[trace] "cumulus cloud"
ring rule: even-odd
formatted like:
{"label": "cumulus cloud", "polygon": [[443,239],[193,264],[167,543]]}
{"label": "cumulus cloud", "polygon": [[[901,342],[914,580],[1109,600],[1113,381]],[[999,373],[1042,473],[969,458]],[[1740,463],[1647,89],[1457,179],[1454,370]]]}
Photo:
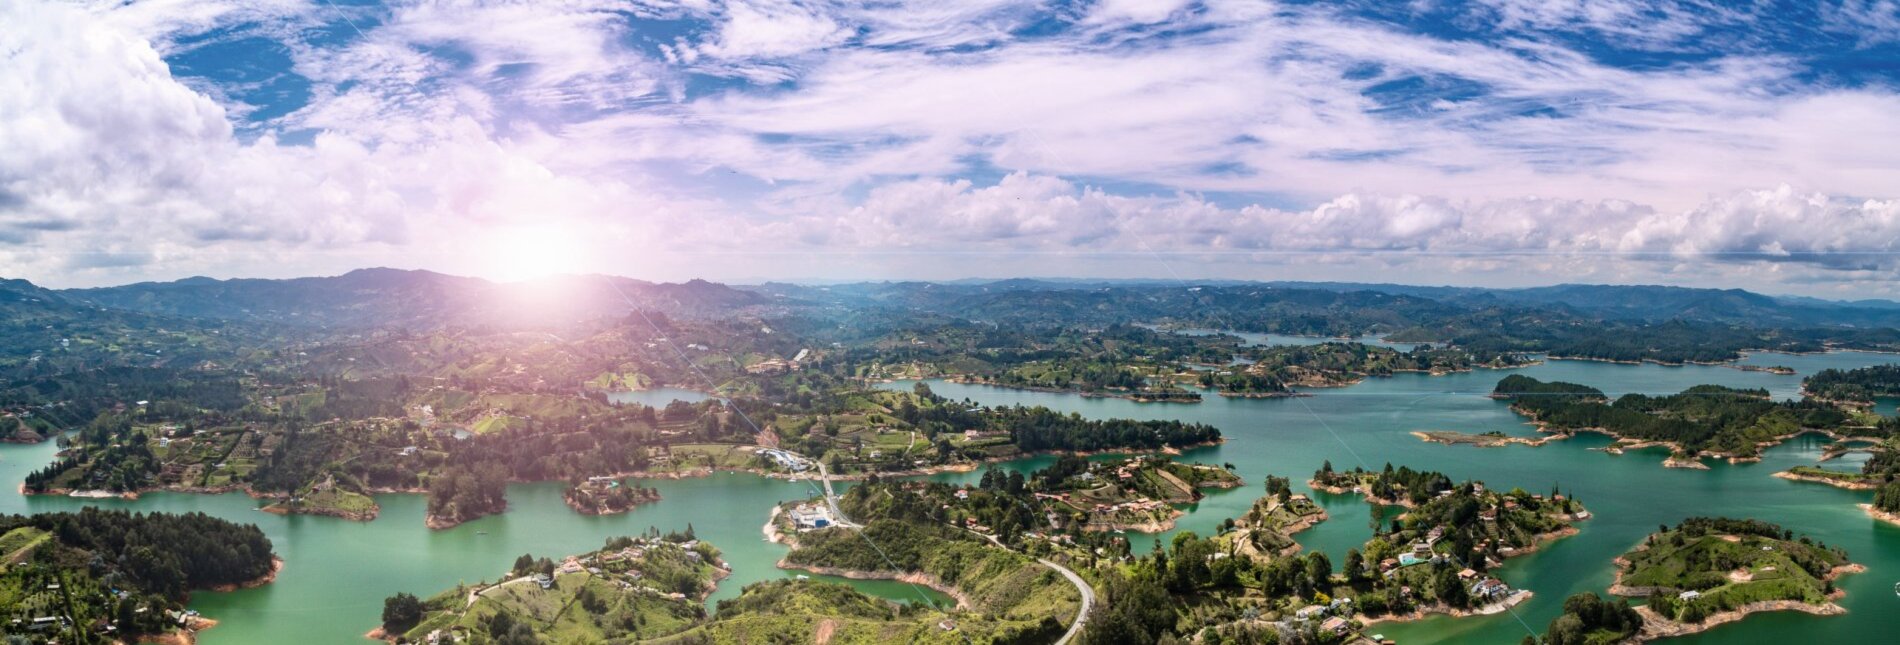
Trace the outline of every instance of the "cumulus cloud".
{"label": "cumulus cloud", "polygon": [[[850,253],[931,254],[970,251],[1030,258],[1190,254],[1227,258],[1210,270],[1237,277],[1274,277],[1274,270],[1333,271],[1310,278],[1382,279],[1381,268],[1405,262],[1408,275],[1661,277],[1860,281],[1896,271],[1894,177],[1900,163],[1900,98],[1890,83],[1817,80],[1814,58],[1753,45],[1756,8],[1697,2],[1484,2],[1458,6],[1450,21],[1492,36],[1468,39],[1406,27],[1406,11],[1439,11],[1435,3],[1098,2],[1056,7],[1029,0],[834,2],[827,0],[566,0],[397,0],[380,4],[152,0],[79,4],[0,3],[0,270],[73,284],[202,272],[255,273],[256,257],[298,258],[270,265],[289,274],[389,263],[480,273],[492,231],[551,225],[579,231],[603,271],[736,278],[865,275]],[[254,120],[231,79],[181,75],[165,62],[204,46],[261,40],[281,49],[309,93]],[[1890,0],[1827,2],[1807,32],[1851,34],[1856,47],[1880,48],[1897,15]],[[1029,265],[901,267],[934,278],[976,268],[1085,273],[1128,270],[1111,264]],[[1740,39],[1751,45],[1668,58],[1694,43]],[[1619,66],[1601,47],[1646,61]],[[781,253],[807,254],[787,276]]]}
{"label": "cumulus cloud", "polygon": [[1346,194],[1309,209],[1289,210],[1259,206],[1223,207],[1191,193],[1160,197],[1126,197],[1049,176],[1014,173],[987,187],[964,180],[927,179],[892,183],[873,190],[859,205],[833,216],[795,218],[758,227],[753,235],[800,240],[815,247],[902,249],[966,248],[973,243],[1000,250],[1276,254],[1442,258],[1545,257],[1609,261],[1798,262],[1829,268],[1893,270],[1900,267],[1900,200],[1849,200],[1798,191],[1788,186],[1716,196],[1685,210],[1668,211],[1620,200],[1572,200],[1539,198],[1459,199],[1413,195]]}
{"label": "cumulus cloud", "polygon": [[[405,136],[378,129],[376,138],[352,136],[360,129],[339,127],[317,134],[309,145],[288,145],[271,136],[241,141],[220,105],[176,80],[150,43],[66,7],[34,3],[0,5],[0,21],[14,27],[0,32],[0,143],[7,151],[0,159],[0,236],[20,242],[3,251],[7,272],[55,276],[52,282],[73,282],[94,271],[178,260],[166,273],[215,265],[283,267],[260,259],[312,253],[297,270],[336,269],[424,252],[452,257],[469,228],[539,223],[556,213],[582,228],[632,209],[644,210],[658,226],[678,215],[664,197],[631,189],[626,182],[561,173],[495,140],[476,118],[449,111],[442,122],[424,123],[399,113],[377,112],[427,131]],[[460,250],[476,257],[496,249]]]}

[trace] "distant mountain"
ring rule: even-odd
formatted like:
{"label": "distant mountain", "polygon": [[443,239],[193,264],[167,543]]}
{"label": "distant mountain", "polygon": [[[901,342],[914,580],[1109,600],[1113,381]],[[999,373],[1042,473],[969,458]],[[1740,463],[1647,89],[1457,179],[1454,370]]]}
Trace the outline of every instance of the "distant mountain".
{"label": "distant mountain", "polygon": [[1764,327],[1900,327],[1900,303],[1879,300],[1848,302],[1803,298],[1780,298],[1738,289],[1717,289],[1646,285],[1595,285],[1573,284],[1514,289],[1339,283],[1279,282],[1278,286],[1339,291],[1370,291],[1435,299],[1442,302],[1478,307],[1508,305],[1561,308],[1586,316],[1608,319],[1648,321],[1683,320],[1737,324]]}
{"label": "distant mountain", "polygon": [[1739,289],[1569,284],[1516,289],[1315,282],[1272,282],[1050,279],[936,282],[869,282],[816,285],[773,283],[736,288],[711,282],[659,283],[600,275],[561,276],[514,284],[424,271],[371,268],[334,276],[276,280],[191,278],[93,289],[47,290],[20,280],[0,280],[0,312],[15,323],[40,317],[53,321],[79,312],[109,310],[184,320],[259,322],[328,329],[383,327],[430,328],[450,325],[511,327],[556,325],[625,314],[638,308],[687,317],[798,311],[852,315],[876,309],[929,312],[972,321],[1083,324],[1169,320],[1193,324],[1247,326],[1252,329],[1328,335],[1401,330],[1471,315],[1535,320],[1539,311],[1564,320],[1592,319],[1651,323],[1675,320],[1763,328],[1900,328],[1900,303],[1774,297]]}
{"label": "distant mountain", "polygon": [[52,371],[65,367],[113,364],[139,364],[191,363],[219,353],[241,338],[252,337],[254,330],[229,329],[224,323],[101,307],[63,292],[40,287],[22,279],[0,279],[0,374],[11,376]]}
{"label": "distant mountain", "polygon": [[113,309],[196,318],[268,322],[324,327],[390,326],[420,328],[448,325],[527,325],[554,324],[627,313],[639,307],[675,315],[703,315],[767,303],[765,296],[699,280],[678,284],[660,284],[603,275],[563,276],[517,283],[504,283],[418,270],[375,268],[353,271],[340,276],[274,280],[189,278],[172,282],[150,282],[115,287],[68,290],[60,293],[74,300]]}

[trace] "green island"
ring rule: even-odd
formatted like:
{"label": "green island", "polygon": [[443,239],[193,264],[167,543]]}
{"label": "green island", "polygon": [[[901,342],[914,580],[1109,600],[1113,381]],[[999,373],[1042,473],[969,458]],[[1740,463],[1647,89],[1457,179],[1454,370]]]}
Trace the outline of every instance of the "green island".
{"label": "green island", "polygon": [[282,563],[273,554],[271,542],[257,528],[199,514],[138,514],[87,508],[75,513],[51,513],[28,516],[0,516],[0,632],[11,642],[80,642],[160,640],[190,640],[191,634],[217,624],[184,607],[193,590],[225,590],[262,585],[273,580]]}
{"label": "green island", "polygon": [[521,555],[506,574],[495,582],[458,586],[425,599],[403,592],[386,599],[381,624],[367,636],[395,643],[490,643],[506,645],[545,643],[631,643],[677,634],[702,623],[707,616],[703,600],[729,572],[716,547],[694,538],[689,527],[687,532],[611,538],[599,550],[552,559]]}
{"label": "green island", "polygon": [[637,505],[660,501],[660,493],[656,490],[611,477],[591,477],[584,480],[572,482],[563,493],[563,498],[569,507],[580,513],[588,515],[604,515],[627,512]]}
{"label": "green island", "polygon": [[1495,491],[1476,481],[1458,483],[1441,473],[1387,465],[1381,470],[1334,471],[1329,461],[1313,474],[1309,486],[1333,494],[1360,494],[1373,504],[1406,508],[1393,525],[1390,536],[1413,539],[1397,546],[1413,548],[1406,554],[1391,553],[1400,565],[1445,554],[1458,561],[1484,564],[1531,552],[1547,541],[1576,534],[1574,523],[1592,517],[1582,503],[1554,488],[1548,496],[1518,489]]}
{"label": "green island", "polygon": [[1817,432],[1836,437],[1882,437],[1892,434],[1893,424],[1871,427],[1855,425],[1853,417],[1833,405],[1814,400],[1772,401],[1766,392],[1703,384],[1670,396],[1625,395],[1612,402],[1598,389],[1574,383],[1548,382],[1514,374],[1499,381],[1491,396],[1511,401],[1511,409],[1532,420],[1541,431],[1560,437],[1580,432],[1600,432],[1619,439],[1612,452],[1657,445],[1670,447],[1672,455],[1665,465],[1690,468],[1703,467],[1698,460],[1704,457],[1725,458],[1731,461],[1759,460],[1762,449],[1802,433]]}
{"label": "green island", "polygon": [[1767,522],[1721,518],[1689,518],[1673,529],[1664,527],[1618,559],[1619,573],[1609,594],[1648,599],[1645,605],[1636,609],[1643,618],[1639,641],[1695,633],[1757,612],[1791,610],[1822,615],[1845,613],[1833,600],[1844,594],[1833,585],[1836,577],[1865,569],[1848,561],[1846,554]]}
{"label": "green island", "polygon": [[1885,364],[1846,370],[1824,368],[1803,380],[1803,391],[1807,396],[1861,408],[1872,407],[1876,398],[1900,396],[1900,364]]}
{"label": "green island", "polygon": [[1224,643],[1273,642],[1344,643],[1370,639],[1377,622],[1413,620],[1430,614],[1469,615],[1501,612],[1529,597],[1488,572],[1507,558],[1531,552],[1542,543],[1576,533],[1571,522],[1589,516],[1574,500],[1548,499],[1516,490],[1506,493],[1489,492],[1478,481],[1454,485],[1443,475],[1396,468],[1385,473],[1337,473],[1325,465],[1314,477],[1344,487],[1371,486],[1411,506],[1405,512],[1379,524],[1370,540],[1347,552],[1339,573],[1324,553],[1299,555],[1290,535],[1327,519],[1309,499],[1291,493],[1286,478],[1268,476],[1267,491],[1244,517],[1223,522],[1219,535],[1204,538],[1190,532],[1176,535],[1166,548],[1107,567],[1101,586],[1108,609],[1089,624],[1092,642],[1159,642],[1166,638]]}
{"label": "green island", "polygon": [[1532,364],[1530,359],[1515,353],[1497,353],[1482,355],[1460,348],[1421,345],[1405,351],[1353,342],[1327,342],[1311,345],[1249,347],[1239,355],[1246,364],[1202,372],[1197,381],[1204,387],[1215,388],[1226,396],[1292,396],[1292,387],[1325,388],[1350,386],[1368,377],[1387,376],[1403,372],[1419,372],[1437,375],[1483,368],[1509,368]]}
{"label": "green island", "polygon": [[1219,538],[1227,547],[1226,551],[1234,555],[1269,561],[1277,557],[1292,556],[1302,549],[1292,536],[1329,518],[1327,512],[1306,495],[1291,492],[1290,479],[1269,475],[1265,481],[1266,494],[1253,502],[1247,514],[1240,518],[1228,520],[1223,526]]}

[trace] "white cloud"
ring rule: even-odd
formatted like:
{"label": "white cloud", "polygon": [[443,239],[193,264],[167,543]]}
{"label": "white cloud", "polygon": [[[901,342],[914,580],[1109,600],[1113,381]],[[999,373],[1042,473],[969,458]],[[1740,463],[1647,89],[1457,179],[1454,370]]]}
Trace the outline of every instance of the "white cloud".
{"label": "white cloud", "polygon": [[[1346,260],[1417,263],[1496,278],[1507,262],[1557,278],[1701,273],[1785,279],[1895,271],[1893,179],[1900,163],[1900,97],[1889,87],[1812,83],[1800,56],[1736,53],[1639,68],[1617,67],[1548,38],[1446,39],[1317,7],[1234,1],[1099,2],[1057,11],[1035,1],[837,3],[820,0],[566,1],[416,0],[369,8],[294,0],[186,3],[88,4],[89,13],[38,2],[1,3],[0,51],[0,270],[74,281],[243,266],[249,253],[303,258],[280,266],[291,272],[413,259],[479,272],[463,230],[555,223],[588,232],[613,272],[657,267],[661,253],[749,253],[762,249],[929,254],[953,249],[1026,255],[1203,252],[1265,265],[1356,271]],[[213,80],[174,78],[161,58],[208,37],[260,36],[282,42],[313,89],[308,105],[263,124],[232,125],[242,116]],[[1742,18],[1713,5],[1489,1],[1484,8],[1520,30],[1604,34],[1627,46],[1663,51]],[[1830,9],[1833,22],[1875,44],[1895,13],[1889,0],[1867,0]],[[783,265],[757,258],[658,270],[763,276]],[[634,16],[694,22],[652,53]],[[334,37],[344,16],[364,30]],[[1458,87],[1455,98],[1411,87]]]}
{"label": "white cloud", "polygon": [[[449,110],[438,123],[369,104],[362,113],[386,116],[375,136],[354,136],[371,124],[330,128],[308,145],[284,145],[272,136],[241,142],[218,103],[178,82],[148,43],[67,7],[35,3],[0,5],[0,21],[15,27],[0,32],[0,147],[0,239],[14,240],[0,255],[0,272],[52,276],[53,283],[81,283],[152,272],[171,274],[217,266],[289,271],[332,270],[419,256],[480,272],[480,256],[504,249],[461,247],[487,227],[565,222],[567,226],[618,231],[597,242],[652,242],[652,230],[685,215],[679,203],[615,179],[563,174],[493,138],[477,119]],[[606,222],[630,211],[643,212],[647,228],[628,230]],[[716,212],[715,204],[690,204],[697,213]],[[296,265],[276,261],[297,256]]]}

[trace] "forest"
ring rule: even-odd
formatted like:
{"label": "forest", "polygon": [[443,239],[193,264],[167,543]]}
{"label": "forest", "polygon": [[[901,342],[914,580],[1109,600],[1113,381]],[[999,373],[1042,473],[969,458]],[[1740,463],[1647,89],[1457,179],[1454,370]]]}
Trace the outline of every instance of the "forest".
{"label": "forest", "polygon": [[1825,369],[1815,373],[1804,380],[1804,391],[1810,396],[1828,400],[1863,405],[1872,405],[1876,398],[1900,396],[1900,364],[1887,364],[1847,370]]}
{"label": "forest", "polygon": [[0,627],[0,631],[12,632],[43,617],[58,619],[54,638],[68,637],[79,642],[103,623],[119,634],[132,637],[168,632],[179,624],[165,614],[183,607],[189,591],[262,582],[275,574],[272,544],[254,525],[242,525],[200,514],[134,513],[87,508],[80,511],[0,517],[0,553],[14,562],[0,570]]}
{"label": "forest", "polygon": [[[1695,455],[1706,451],[1734,457],[1754,457],[1762,445],[1807,429],[1833,431],[1849,421],[1848,416],[1836,407],[1812,399],[1792,402],[1770,400],[1766,391],[1738,389],[1712,385],[1695,386],[1677,394],[1657,397],[1632,392],[1608,404],[1599,391],[1570,384],[1540,382],[1516,374],[1501,381],[1493,395],[1512,400],[1512,409],[1527,416],[1550,431],[1567,432],[1597,428],[1620,438],[1675,444],[1681,454]],[[1885,428],[1876,428],[1871,432],[1886,432]]]}

